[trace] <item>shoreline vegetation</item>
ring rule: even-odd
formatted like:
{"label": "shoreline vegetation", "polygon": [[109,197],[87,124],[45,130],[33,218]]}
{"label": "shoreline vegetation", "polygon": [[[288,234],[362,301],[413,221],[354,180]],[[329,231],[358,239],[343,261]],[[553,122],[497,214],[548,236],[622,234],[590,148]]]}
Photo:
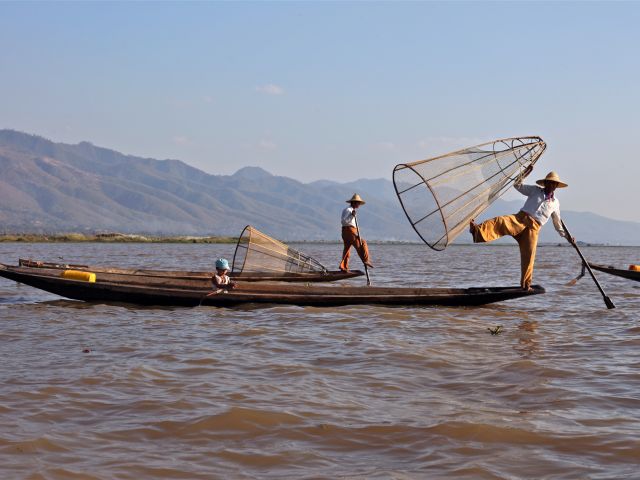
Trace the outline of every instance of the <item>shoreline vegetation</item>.
{"label": "shoreline vegetation", "polygon": [[[49,234],[35,233],[0,233],[0,243],[87,243],[168,243],[185,244],[189,243],[200,244],[234,244],[238,243],[238,237],[214,236],[190,236],[168,235],[151,235],[116,233],[53,233]],[[285,240],[284,243],[291,244],[343,244],[338,240]],[[369,244],[424,245],[420,242],[381,240],[370,240]],[[513,242],[500,242],[480,245],[484,247],[513,246]],[[561,243],[550,242],[538,244],[540,246],[546,246],[571,247],[568,243]],[[613,245],[578,242],[578,246],[603,246],[614,247],[623,245]],[[460,242],[452,244],[459,247],[472,246],[476,244]]]}
{"label": "shoreline vegetation", "polygon": [[206,236],[167,236],[112,233],[84,234],[86,233],[65,233],[43,234],[24,233],[10,234],[0,234],[0,242],[49,243],[78,243],[83,242],[106,243],[204,243],[208,244],[213,243],[219,244],[222,243],[237,243],[238,237]]}

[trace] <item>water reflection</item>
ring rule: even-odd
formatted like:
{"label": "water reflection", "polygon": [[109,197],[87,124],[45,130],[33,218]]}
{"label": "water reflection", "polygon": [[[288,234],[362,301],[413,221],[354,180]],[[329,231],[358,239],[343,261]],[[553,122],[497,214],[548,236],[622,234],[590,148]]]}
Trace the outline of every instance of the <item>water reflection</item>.
{"label": "water reflection", "polygon": [[517,335],[518,339],[518,343],[514,346],[514,350],[520,354],[524,358],[530,358],[540,350],[537,328],[538,328],[538,322],[526,320],[517,325],[518,332]]}

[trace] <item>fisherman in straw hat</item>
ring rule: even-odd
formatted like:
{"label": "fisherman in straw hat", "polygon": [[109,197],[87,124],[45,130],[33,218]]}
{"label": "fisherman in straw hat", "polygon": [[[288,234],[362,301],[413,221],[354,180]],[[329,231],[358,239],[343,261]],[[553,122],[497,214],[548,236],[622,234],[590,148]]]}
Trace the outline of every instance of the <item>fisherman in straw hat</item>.
{"label": "fisherman in straw hat", "polygon": [[362,205],[366,203],[358,194],[354,194],[350,199],[345,202],[351,204],[342,211],[341,219],[342,227],[342,237],[344,245],[342,260],[339,267],[343,271],[348,271],[348,267],[351,247],[355,247],[357,253],[364,264],[369,268],[374,268],[369,259],[369,253],[366,241],[360,238],[356,220],[356,210]]}
{"label": "fisherman in straw hat", "polygon": [[[519,244],[521,263],[521,288],[528,290],[531,286],[539,230],[551,217],[555,228],[561,237],[566,239],[567,235],[561,224],[559,200],[555,196],[555,189],[568,187],[566,183],[562,182],[556,172],[549,172],[545,178],[536,181],[537,185],[523,185],[522,181],[533,170],[531,165],[519,176],[514,185],[515,189],[527,197],[524,206],[517,214],[496,217],[477,225],[472,219],[470,226],[470,232],[475,243],[489,242],[506,235],[512,236]],[[575,239],[571,238],[570,242],[575,243]]]}

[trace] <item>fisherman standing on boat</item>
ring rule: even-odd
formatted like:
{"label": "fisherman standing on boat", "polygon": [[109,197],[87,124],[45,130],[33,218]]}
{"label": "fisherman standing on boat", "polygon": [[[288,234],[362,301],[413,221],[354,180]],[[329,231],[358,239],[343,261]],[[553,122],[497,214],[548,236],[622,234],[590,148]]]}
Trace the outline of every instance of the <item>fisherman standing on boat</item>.
{"label": "fisherman standing on boat", "polygon": [[[552,171],[543,179],[537,180],[537,185],[523,185],[521,181],[533,171],[530,165],[515,182],[514,188],[527,197],[525,204],[517,214],[496,217],[477,225],[472,219],[469,227],[475,243],[489,242],[506,235],[512,236],[519,244],[521,263],[521,287],[528,291],[531,287],[539,230],[551,217],[555,228],[561,237],[568,238],[561,224],[559,200],[555,196],[555,189],[569,186],[561,181],[557,173]],[[575,243],[575,238],[570,238],[571,243]]]}
{"label": "fisherman standing on boat", "polygon": [[370,263],[368,247],[366,241],[360,238],[356,218],[356,210],[362,205],[366,203],[358,194],[354,194],[351,199],[345,201],[351,205],[342,211],[341,219],[342,229],[341,233],[344,246],[342,260],[339,267],[341,271],[348,271],[348,267],[351,247],[355,247],[357,253],[366,267],[373,268],[373,265]]}

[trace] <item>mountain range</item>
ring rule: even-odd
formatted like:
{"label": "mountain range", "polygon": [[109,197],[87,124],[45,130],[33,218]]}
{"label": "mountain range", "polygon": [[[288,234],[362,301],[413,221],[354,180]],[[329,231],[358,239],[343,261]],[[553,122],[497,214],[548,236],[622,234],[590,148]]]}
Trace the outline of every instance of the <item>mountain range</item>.
{"label": "mountain range", "polygon": [[[325,180],[303,183],[287,177],[273,175],[259,167],[243,167],[232,175],[211,175],[177,160],[160,160],[132,156],[84,142],[74,145],[53,142],[40,136],[9,130],[0,130],[0,231],[15,233],[90,232],[110,232],[177,235],[208,235],[237,236],[248,223],[269,235],[285,240],[339,240],[340,214],[348,199],[357,191],[367,202],[358,217],[363,235],[370,240],[419,241],[397,200],[392,181],[385,179],[365,179],[344,183]],[[640,223],[618,221],[587,212],[563,211],[563,216],[575,237],[586,242],[620,245],[640,245]],[[522,203],[497,200],[481,218],[518,211]],[[562,242],[551,226],[541,232],[541,242]],[[468,242],[462,235],[458,241]]]}

